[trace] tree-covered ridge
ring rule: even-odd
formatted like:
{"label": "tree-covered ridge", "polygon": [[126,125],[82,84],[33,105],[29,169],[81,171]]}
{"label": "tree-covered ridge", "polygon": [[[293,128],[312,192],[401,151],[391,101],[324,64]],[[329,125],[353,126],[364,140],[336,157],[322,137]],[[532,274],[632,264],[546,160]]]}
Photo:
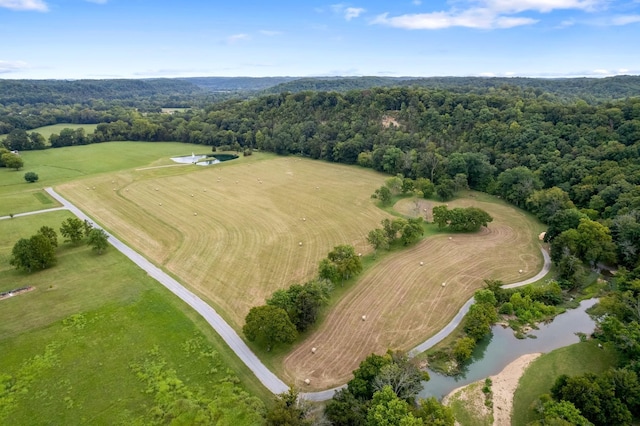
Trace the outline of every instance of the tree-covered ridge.
{"label": "tree-covered ridge", "polygon": [[464,93],[485,94],[493,90],[508,86],[518,87],[522,90],[534,90],[536,94],[547,93],[561,99],[572,100],[583,99],[589,102],[595,102],[616,99],[622,99],[640,93],[640,76],[616,76],[605,78],[539,78],[515,77],[428,77],[424,78],[406,77],[330,77],[302,78],[285,82],[269,88],[264,92],[273,93],[311,91],[330,91],[345,92],[351,90],[357,90],[370,89],[376,87],[417,87],[448,90]]}
{"label": "tree-covered ridge", "polygon": [[190,82],[178,79],[116,79],[94,80],[8,80],[0,79],[0,104],[7,104],[16,103],[20,105],[41,103],[64,104],[84,103],[88,100],[116,100],[148,98],[161,95],[182,97],[196,95],[202,93],[202,89]]}

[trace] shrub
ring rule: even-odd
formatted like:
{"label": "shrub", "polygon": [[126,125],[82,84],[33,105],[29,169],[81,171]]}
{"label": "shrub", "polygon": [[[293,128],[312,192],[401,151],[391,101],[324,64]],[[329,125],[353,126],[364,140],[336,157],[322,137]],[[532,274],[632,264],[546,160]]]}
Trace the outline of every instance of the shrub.
{"label": "shrub", "polygon": [[24,176],[25,181],[31,183],[38,181],[39,177],[35,172],[26,172]]}

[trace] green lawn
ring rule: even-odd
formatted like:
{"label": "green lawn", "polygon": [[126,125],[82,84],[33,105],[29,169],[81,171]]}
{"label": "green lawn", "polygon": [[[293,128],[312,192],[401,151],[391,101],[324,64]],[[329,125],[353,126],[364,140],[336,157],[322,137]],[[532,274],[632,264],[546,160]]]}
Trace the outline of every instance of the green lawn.
{"label": "green lawn", "polygon": [[[43,204],[41,196],[52,201],[42,190],[42,188],[83,177],[140,167],[173,164],[169,157],[193,152],[206,153],[211,149],[205,146],[170,142],[155,143],[135,142],[109,142],[83,146],[67,147],[34,151],[25,151],[21,153],[24,163],[24,168],[18,171],[12,169],[0,168],[0,216],[53,207],[53,204]],[[35,183],[27,183],[24,179],[25,172],[36,172],[40,179]]]}
{"label": "green lawn", "polygon": [[97,124],[81,124],[63,123],[58,124],[39,127],[28,131],[28,133],[33,133],[31,132],[39,133],[46,139],[48,144],[49,137],[53,134],[60,134],[61,131],[66,128],[73,129],[71,130],[84,129],[86,135],[94,133],[97,127]]}
{"label": "green lawn", "polygon": [[2,356],[2,373],[0,377],[0,424],[24,425],[41,424],[131,424],[141,420],[146,424],[155,419],[153,412],[179,412],[174,402],[180,398],[184,424],[193,423],[194,408],[208,403],[223,424],[260,424],[264,405],[257,397],[268,400],[270,395],[205,322],[188,307],[113,248],[98,256],[85,246],[72,248],[63,243],[58,249],[58,264],[51,269],[30,274],[15,271],[8,266],[9,253],[16,238],[31,236],[42,224],[58,229],[61,221],[70,215],[66,212],[55,212],[0,221],[0,291],[31,285],[35,290],[0,301],[0,352]]}
{"label": "green lawn", "polygon": [[535,412],[530,408],[541,394],[549,393],[556,378],[562,374],[573,375],[579,375],[587,372],[600,373],[615,365],[618,359],[616,354],[613,350],[606,348],[599,348],[597,341],[587,341],[560,348],[538,358],[529,366],[521,378],[514,396],[514,403],[512,424],[516,426],[524,425],[537,419]]}

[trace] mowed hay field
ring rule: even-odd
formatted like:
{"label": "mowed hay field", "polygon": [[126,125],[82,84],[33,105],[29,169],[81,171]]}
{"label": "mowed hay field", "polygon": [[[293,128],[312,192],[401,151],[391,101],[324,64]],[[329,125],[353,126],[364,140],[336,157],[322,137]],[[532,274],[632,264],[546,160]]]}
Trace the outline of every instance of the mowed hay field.
{"label": "mowed hay field", "polygon": [[337,244],[352,244],[358,252],[370,252],[365,236],[388,215],[376,207],[369,195],[385,181],[383,175],[365,169],[290,157],[260,157],[255,155],[208,167],[188,166],[179,168],[138,170],[101,176],[61,185],[57,189],[101,224],[153,261],[166,269],[213,304],[234,328],[240,330],[251,307],[263,304],[274,291],[313,278],[317,273],[318,262]]}
{"label": "mowed hay field", "polygon": [[[415,246],[390,254],[366,271],[351,291],[340,300],[327,316],[321,326],[290,354],[284,360],[287,379],[296,386],[317,389],[343,384],[351,378],[351,373],[365,357],[372,353],[383,354],[388,348],[410,350],[443,328],[477,289],[484,285],[484,279],[499,279],[509,283],[528,278],[539,272],[543,264],[538,235],[542,226],[523,212],[489,197],[471,192],[468,197],[448,203],[449,208],[475,206],[488,211],[495,220],[476,234],[440,234],[426,238]],[[396,210],[409,215],[417,211],[413,200],[403,199],[396,206]],[[420,199],[422,214],[427,207],[428,214],[436,203]],[[310,379],[311,386],[304,385],[304,379]],[[318,348],[315,354],[311,352],[312,347]]]}

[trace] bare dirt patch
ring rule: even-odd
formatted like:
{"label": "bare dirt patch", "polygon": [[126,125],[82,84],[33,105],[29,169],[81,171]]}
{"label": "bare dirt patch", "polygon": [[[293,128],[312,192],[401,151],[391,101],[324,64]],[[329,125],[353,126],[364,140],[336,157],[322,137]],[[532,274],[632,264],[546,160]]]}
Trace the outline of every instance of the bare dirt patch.
{"label": "bare dirt patch", "polygon": [[[523,355],[509,364],[498,374],[490,377],[492,382],[491,389],[493,396],[493,425],[498,426],[511,424],[511,418],[513,407],[513,398],[519,381],[526,369],[541,353],[534,353]],[[484,383],[484,379],[456,389],[443,398],[443,404],[450,405],[458,401],[464,401],[464,410],[468,413],[469,417],[486,418],[491,415],[491,411],[484,404],[485,395],[481,390]]]}
{"label": "bare dirt patch", "polygon": [[[518,281],[535,275],[544,264],[539,248],[537,225],[522,212],[504,204],[483,202],[473,199],[463,199],[448,203],[450,207],[478,206],[489,212],[495,219],[488,227],[475,234],[440,234],[426,239],[414,246],[386,257],[364,274],[355,287],[338,302],[318,329],[284,359],[284,366],[290,382],[302,387],[304,379],[310,379],[312,388],[325,388],[344,383],[351,378],[351,373],[369,353],[384,353],[388,348],[409,350],[444,327],[476,290],[484,285],[484,279],[500,279],[506,283]],[[411,208],[412,200],[402,200]],[[401,212],[406,209],[401,205],[396,207]],[[311,352],[312,346],[317,348],[316,354]]]}
{"label": "bare dirt patch", "polygon": [[29,287],[23,287],[5,292],[1,293],[0,294],[0,300],[2,300],[10,298],[17,295],[23,294],[30,291],[35,290],[35,287],[31,286],[27,286]]}

